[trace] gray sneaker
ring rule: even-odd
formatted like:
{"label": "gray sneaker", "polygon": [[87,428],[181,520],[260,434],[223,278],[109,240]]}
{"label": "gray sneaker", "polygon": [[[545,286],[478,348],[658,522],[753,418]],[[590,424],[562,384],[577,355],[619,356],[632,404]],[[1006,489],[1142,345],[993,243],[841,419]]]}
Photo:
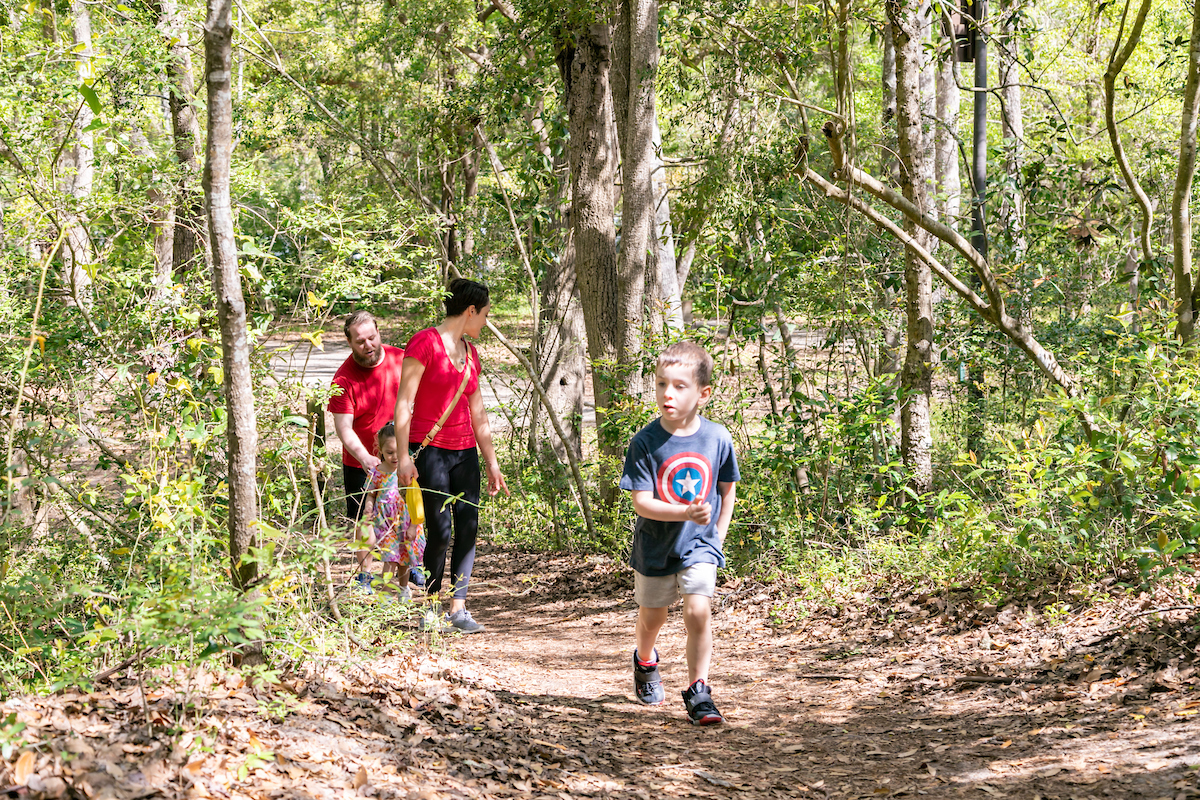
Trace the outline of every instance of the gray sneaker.
{"label": "gray sneaker", "polygon": [[465,634],[471,634],[481,632],[485,630],[484,626],[473,619],[469,611],[464,609],[449,615],[446,618],[451,626],[456,629]]}

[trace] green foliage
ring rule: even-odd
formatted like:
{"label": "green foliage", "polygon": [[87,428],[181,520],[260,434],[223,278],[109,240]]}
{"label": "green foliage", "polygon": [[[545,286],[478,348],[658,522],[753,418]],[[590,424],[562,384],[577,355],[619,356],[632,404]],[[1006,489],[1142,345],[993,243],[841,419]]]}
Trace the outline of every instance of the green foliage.
{"label": "green foliage", "polygon": [[[155,260],[162,213],[200,195],[199,178],[178,163],[164,106],[169,52],[151,6],[91,5],[94,56],[85,59],[70,33],[73,10],[59,3],[13,7],[0,23],[0,287],[0,365],[6,490],[0,520],[0,691],[84,683],[109,666],[231,657],[250,639],[265,638],[270,657],[333,653],[345,640],[325,611],[324,562],[340,545],[312,490],[334,472],[329,456],[310,442],[307,403],[327,395],[274,381],[262,346],[281,329],[315,340],[335,315],[364,305],[415,328],[434,321],[449,262],[492,285],[501,324],[535,361],[526,301],[573,250],[567,228],[569,122],[556,58],[598,11],[593,3],[526,0],[488,10],[466,2],[364,0],[333,6],[252,2],[238,8],[233,188],[240,270],[250,311],[260,432],[256,594],[241,595],[229,587],[220,334],[203,260],[180,274]],[[837,101],[831,62],[843,34],[818,5],[690,1],[662,5],[656,95],[677,251],[695,254],[684,290],[694,321],[687,333],[718,355],[717,391],[707,412],[734,432],[744,474],[727,546],[732,570],[794,579],[803,602],[835,605],[896,575],[937,588],[964,586],[999,595],[1036,583],[1117,575],[1135,585],[1186,569],[1200,535],[1197,358],[1170,336],[1171,280],[1166,252],[1124,268],[1138,220],[1096,116],[1101,58],[1118,29],[1119,7],[1062,2],[1037,10],[1013,6],[1025,91],[1021,148],[1005,141],[992,115],[988,209],[994,213],[1020,191],[1027,205],[1024,228],[989,223],[991,261],[1013,316],[1029,327],[1086,388],[1077,400],[1061,398],[1025,356],[953,299],[935,309],[935,489],[922,497],[907,489],[896,420],[903,403],[881,331],[902,332],[902,247],[796,178],[803,165],[830,172],[817,130]],[[565,467],[524,431],[527,396],[500,412],[509,423],[499,448],[514,496],[482,503],[486,534],[525,547],[622,552],[633,524],[628,496],[601,510],[597,537],[586,534],[580,496]],[[1188,13],[1181,7],[1156,7],[1117,93],[1117,107],[1135,173],[1164,209],[1174,180]],[[854,7],[849,42],[856,163],[886,179],[894,129],[882,112],[880,7]],[[621,443],[655,415],[649,394],[621,397],[585,435],[583,472],[591,499],[610,495]],[[632,373],[647,374],[668,336],[648,332],[637,363],[590,363],[593,382],[623,387]],[[87,230],[89,290],[73,297],[60,242],[75,223]],[[365,639],[391,635],[398,610],[349,600],[342,615]],[[73,188],[86,135],[96,162],[90,189]],[[1082,44],[1060,20],[1095,15],[1096,42]],[[496,362],[489,373],[519,389],[526,376]],[[0,747],[18,740],[19,725],[0,724]],[[204,13],[195,3],[182,9],[193,32]],[[509,204],[530,263],[518,259]],[[943,247],[937,256],[962,277],[968,273]],[[96,116],[85,132],[70,122],[83,112]],[[497,175],[483,145],[485,136],[503,167]],[[781,322],[795,330],[791,351],[781,339]],[[1090,415],[1096,435],[1083,435],[1079,414]],[[977,401],[965,380],[982,374]],[[968,453],[970,432],[985,434]]]}

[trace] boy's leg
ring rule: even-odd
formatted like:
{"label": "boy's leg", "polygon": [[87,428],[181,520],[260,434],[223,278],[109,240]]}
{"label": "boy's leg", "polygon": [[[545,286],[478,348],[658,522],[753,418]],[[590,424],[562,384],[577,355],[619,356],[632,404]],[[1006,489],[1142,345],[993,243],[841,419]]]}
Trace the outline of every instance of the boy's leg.
{"label": "boy's leg", "polygon": [[641,702],[648,705],[657,705],[666,700],[658,667],[658,656],[655,646],[658,635],[668,616],[668,608],[678,596],[675,576],[647,576],[635,571],[634,594],[639,607],[635,631],[636,648],[633,655],[634,686],[636,695]]}
{"label": "boy's leg", "polygon": [[640,606],[635,629],[636,641],[636,653],[639,659],[647,663],[657,661],[655,653],[655,646],[658,634],[668,617],[668,607],[654,608]]}
{"label": "boy's leg", "polygon": [[683,593],[684,619],[687,635],[688,689],[682,693],[690,722],[699,725],[708,725],[722,722],[723,718],[713,702],[707,682],[713,647],[711,616],[711,597],[715,590],[716,564],[695,564],[680,572],[680,583]]}
{"label": "boy's leg", "polygon": [[638,616],[635,630],[636,646],[633,656],[633,666],[635,694],[640,702],[647,705],[658,705],[665,701],[665,695],[660,674],[658,670],[658,656],[655,646],[658,634],[668,615],[668,607],[657,607],[639,606]]}
{"label": "boy's leg", "polygon": [[707,683],[713,648],[711,617],[711,597],[695,594],[685,594],[683,598],[683,613],[687,639],[686,653],[688,668],[688,686],[694,684],[698,679]]}

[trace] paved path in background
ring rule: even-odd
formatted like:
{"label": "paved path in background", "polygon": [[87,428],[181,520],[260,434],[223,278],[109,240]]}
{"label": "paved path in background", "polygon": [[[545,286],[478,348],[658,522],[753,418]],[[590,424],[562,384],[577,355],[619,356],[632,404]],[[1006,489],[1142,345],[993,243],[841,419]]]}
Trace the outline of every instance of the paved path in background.
{"label": "paved path in background", "polygon": [[[342,340],[323,342],[323,349],[315,349],[307,340],[298,343],[268,342],[264,348],[272,354],[270,362],[276,379],[281,382],[301,382],[307,386],[328,386],[337,370],[350,355],[350,349]],[[491,411],[490,418],[493,431],[498,434],[509,428],[507,416],[495,410],[503,403],[511,403],[518,398],[512,388],[499,381],[490,381],[486,372],[480,378],[485,407]],[[590,401],[585,406],[584,424],[595,424],[594,409]],[[331,417],[326,419],[326,429],[331,440],[337,439]],[[340,441],[336,446],[340,451]]]}

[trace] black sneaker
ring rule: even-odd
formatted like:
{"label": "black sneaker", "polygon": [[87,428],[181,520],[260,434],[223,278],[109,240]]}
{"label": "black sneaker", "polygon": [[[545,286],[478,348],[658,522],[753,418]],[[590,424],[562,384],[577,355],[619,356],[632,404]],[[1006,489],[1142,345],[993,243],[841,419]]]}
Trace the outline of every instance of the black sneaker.
{"label": "black sneaker", "polygon": [[703,680],[696,680],[687,690],[682,693],[690,722],[695,725],[709,725],[723,722],[722,716],[712,701],[710,689]]}
{"label": "black sneaker", "polygon": [[654,705],[664,703],[665,695],[657,665],[657,652],[655,652],[655,662],[653,666],[645,667],[640,664],[635,649],[633,657],[635,688],[636,695],[643,704]]}

